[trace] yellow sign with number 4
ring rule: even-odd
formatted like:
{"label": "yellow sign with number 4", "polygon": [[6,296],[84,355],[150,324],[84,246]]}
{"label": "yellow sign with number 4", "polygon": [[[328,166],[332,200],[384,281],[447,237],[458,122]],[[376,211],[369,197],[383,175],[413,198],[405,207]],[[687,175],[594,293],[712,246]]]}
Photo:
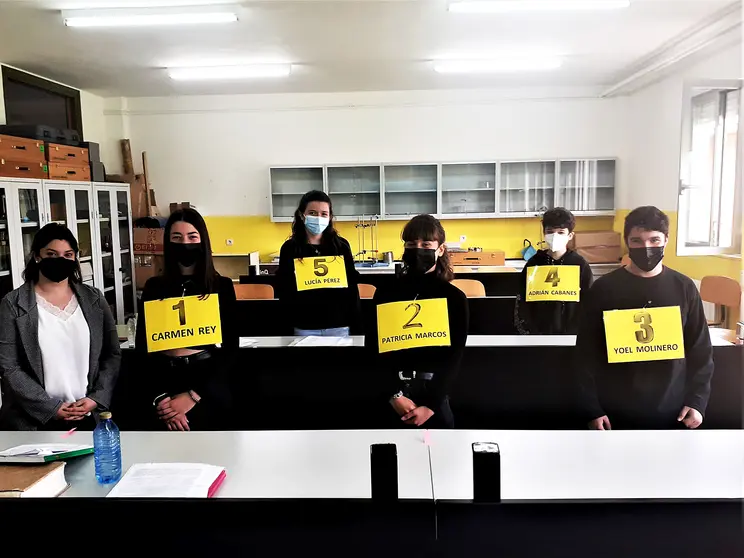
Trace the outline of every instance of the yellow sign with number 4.
{"label": "yellow sign with number 4", "polygon": [[559,266],[535,266],[527,269],[526,290],[526,302],[560,301],[567,302],[580,302],[580,267],[575,265],[561,265]]}
{"label": "yellow sign with number 4", "polygon": [[323,257],[314,257],[294,259],[297,290],[302,291],[325,288],[347,288],[348,284],[345,265],[345,261],[343,256],[327,256]]}
{"label": "yellow sign with number 4", "polygon": [[160,300],[148,301],[144,303],[147,343],[147,351],[151,352],[216,344],[222,342],[219,296],[215,293],[203,298],[197,296],[177,297]]}
{"label": "yellow sign with number 4", "polygon": [[451,345],[447,299],[442,298],[385,303],[377,306],[378,332],[378,348],[381,353],[414,348]]}
{"label": "yellow sign with number 4", "polygon": [[684,341],[680,307],[668,307],[605,311],[604,320],[608,358],[608,363],[617,363],[681,359],[685,359]]}

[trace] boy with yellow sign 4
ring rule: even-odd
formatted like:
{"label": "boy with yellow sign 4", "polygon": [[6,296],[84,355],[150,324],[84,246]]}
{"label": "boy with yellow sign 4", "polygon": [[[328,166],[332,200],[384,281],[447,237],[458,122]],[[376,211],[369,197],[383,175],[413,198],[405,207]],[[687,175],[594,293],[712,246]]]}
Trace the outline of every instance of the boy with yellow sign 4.
{"label": "boy with yellow sign 4", "polygon": [[631,428],[660,429],[683,425],[695,429],[702,423],[710,392],[710,384],[714,369],[710,336],[699,293],[691,279],[661,264],[669,237],[669,218],[657,208],[648,206],[635,209],[625,219],[624,237],[629,250],[631,264],[597,280],[584,303],[584,311],[577,343],[577,361],[581,405],[591,429]]}
{"label": "boy with yellow sign 4", "polygon": [[462,354],[466,343],[469,317],[468,303],[464,293],[450,283],[453,275],[445,245],[445,232],[439,221],[430,215],[418,215],[404,227],[402,238],[405,244],[403,274],[392,286],[379,288],[373,297],[376,309],[374,327],[366,332],[365,345],[370,351],[388,387],[385,397],[392,408],[390,425],[399,427],[454,428],[454,420],[449,402],[449,389],[458,372]]}
{"label": "boy with yellow sign 4", "polygon": [[582,293],[587,293],[593,282],[591,267],[582,256],[566,248],[574,235],[575,219],[571,212],[563,208],[555,208],[548,211],[543,215],[542,224],[547,249],[538,251],[526,264],[522,272],[520,282],[520,292],[517,297],[514,314],[516,330],[521,334],[546,335],[573,334],[578,333],[579,307]]}

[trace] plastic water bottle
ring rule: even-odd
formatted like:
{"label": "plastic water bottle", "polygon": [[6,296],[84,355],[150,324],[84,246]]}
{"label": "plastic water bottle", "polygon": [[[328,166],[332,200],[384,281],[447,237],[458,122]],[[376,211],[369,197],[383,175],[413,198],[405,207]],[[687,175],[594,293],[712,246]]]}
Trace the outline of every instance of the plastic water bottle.
{"label": "plastic water bottle", "polygon": [[112,420],[112,413],[103,411],[100,415],[100,421],[93,432],[94,448],[95,472],[98,482],[102,484],[109,484],[117,482],[121,478],[122,470],[122,462],[120,444],[120,435],[118,427]]}

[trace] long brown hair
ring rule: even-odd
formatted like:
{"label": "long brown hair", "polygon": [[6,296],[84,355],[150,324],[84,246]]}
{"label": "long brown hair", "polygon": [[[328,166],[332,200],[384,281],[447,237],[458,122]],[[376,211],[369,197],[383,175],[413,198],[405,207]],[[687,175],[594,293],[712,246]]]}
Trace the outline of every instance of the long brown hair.
{"label": "long brown hair", "polygon": [[[403,229],[401,237],[404,242],[421,240],[426,241],[436,241],[444,247],[446,238],[445,231],[439,220],[432,216],[427,214],[421,214],[410,220]],[[436,265],[434,273],[440,278],[446,281],[451,281],[454,277],[449,255],[445,245],[443,255],[437,258]]]}

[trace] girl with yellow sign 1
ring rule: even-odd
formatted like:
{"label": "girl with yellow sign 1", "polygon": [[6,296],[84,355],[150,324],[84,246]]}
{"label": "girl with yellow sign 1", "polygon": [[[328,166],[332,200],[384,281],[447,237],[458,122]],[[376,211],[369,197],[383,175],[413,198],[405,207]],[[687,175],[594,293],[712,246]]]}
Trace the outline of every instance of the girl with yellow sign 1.
{"label": "girl with yellow sign 1", "polygon": [[304,194],[294,215],[291,237],[281,246],[278,276],[279,296],[286,317],[298,336],[316,336],[347,337],[351,328],[360,325],[360,305],[358,287],[358,277],[349,242],[339,235],[333,225],[333,211],[330,197],[321,191],[311,191]]}
{"label": "girl with yellow sign 1", "polygon": [[445,232],[440,222],[430,215],[418,215],[407,224],[402,233],[405,249],[403,257],[404,272],[393,286],[380,288],[375,293],[375,327],[367,332],[365,344],[375,356],[380,374],[385,374],[387,389],[386,397],[393,410],[391,424],[431,428],[454,428],[454,420],[449,402],[449,389],[457,374],[467,338],[469,315],[468,302],[464,293],[450,283],[453,275],[445,245]]}
{"label": "girl with yellow sign 1", "polygon": [[226,374],[239,343],[236,319],[236,297],[231,279],[218,275],[213,265],[211,245],[205,222],[197,210],[186,208],[172,213],[166,224],[164,234],[164,274],[148,279],[143,292],[137,326],[136,350],[144,357],[146,385],[143,389],[148,403],[152,404],[162,427],[173,431],[227,429],[231,418],[231,398]]}

